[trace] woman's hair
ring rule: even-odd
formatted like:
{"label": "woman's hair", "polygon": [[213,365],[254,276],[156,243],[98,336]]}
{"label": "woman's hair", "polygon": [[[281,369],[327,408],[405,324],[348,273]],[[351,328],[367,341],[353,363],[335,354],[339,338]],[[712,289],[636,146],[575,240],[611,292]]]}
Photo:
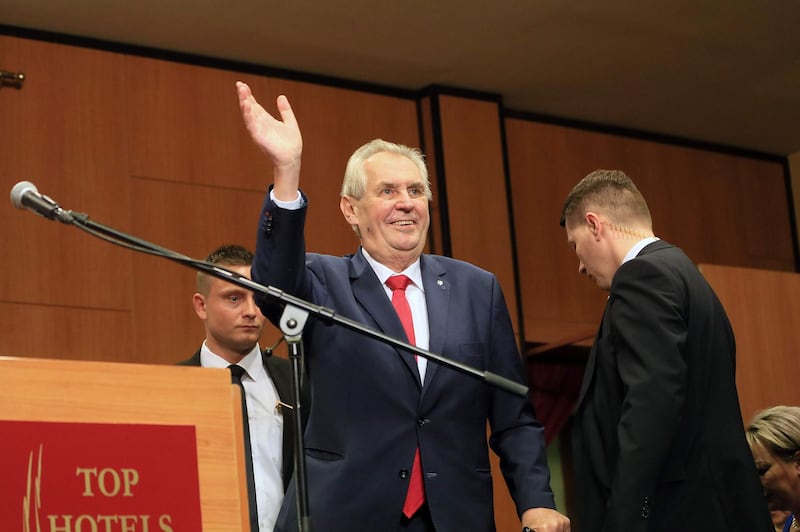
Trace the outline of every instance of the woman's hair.
{"label": "woman's hair", "polygon": [[772,454],[788,462],[800,451],[800,407],[779,405],[760,411],[755,415],[746,429],[746,438],[752,449],[755,444],[760,445]]}

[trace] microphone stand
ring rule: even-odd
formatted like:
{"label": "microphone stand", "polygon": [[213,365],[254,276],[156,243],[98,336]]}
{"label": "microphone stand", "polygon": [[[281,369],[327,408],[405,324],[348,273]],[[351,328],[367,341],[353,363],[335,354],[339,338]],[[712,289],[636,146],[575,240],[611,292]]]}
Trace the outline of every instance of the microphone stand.
{"label": "microphone stand", "polygon": [[67,211],[73,218],[72,224],[99,238],[124,247],[168,259],[245,288],[268,296],[285,304],[280,320],[280,327],[289,347],[292,377],[291,384],[294,417],[293,421],[294,459],[297,500],[298,523],[300,532],[311,532],[311,521],[309,510],[302,424],[300,393],[302,378],[302,332],[309,314],[322,321],[334,323],[400,349],[412,352],[438,364],[482,380],[490,385],[510,393],[525,397],[529,391],[527,386],[488,371],[484,371],[396,339],[348,318],[338,315],[335,310],[314,304],[271,286],[264,286],[234,272],[207,262],[188,257],[91,220],[87,214]]}

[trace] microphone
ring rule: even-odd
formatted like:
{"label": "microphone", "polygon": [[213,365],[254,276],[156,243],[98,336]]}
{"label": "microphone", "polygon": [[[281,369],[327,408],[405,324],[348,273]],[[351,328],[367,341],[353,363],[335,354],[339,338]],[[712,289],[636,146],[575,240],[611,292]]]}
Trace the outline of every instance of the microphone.
{"label": "microphone", "polygon": [[21,209],[26,208],[42,216],[51,220],[57,220],[66,224],[73,224],[75,220],[71,212],[63,210],[58,203],[47,196],[40,193],[33,183],[26,181],[21,181],[12,188],[10,194],[11,201],[14,206]]}

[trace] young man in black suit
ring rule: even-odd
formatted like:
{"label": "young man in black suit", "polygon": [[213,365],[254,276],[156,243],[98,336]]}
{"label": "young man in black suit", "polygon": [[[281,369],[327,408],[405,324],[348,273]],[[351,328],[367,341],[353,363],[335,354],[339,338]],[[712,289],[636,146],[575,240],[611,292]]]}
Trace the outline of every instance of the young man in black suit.
{"label": "young man in black suit", "polygon": [[[288,409],[279,403],[287,404],[291,399],[290,366],[288,360],[263,353],[259,345],[266,320],[254,301],[253,292],[201,272],[197,276],[197,291],[193,296],[193,308],[205,326],[205,341],[194,355],[179,364],[219,368],[237,365],[243,367],[242,384],[245,391],[251,444],[257,506],[257,523],[251,523],[253,532],[271,532],[291,476],[293,457],[291,435],[292,419]],[[225,245],[213,251],[205,260],[249,278],[253,254],[245,248],[237,245]]]}
{"label": "young man in black suit", "polygon": [[620,171],[597,170],[580,181],[568,195],[560,218],[569,242],[579,259],[579,271],[609,293],[600,329],[591,351],[573,421],[574,465],[576,476],[579,531],[584,532],[673,532],[677,530],[772,531],[772,527],[754,463],[746,443],[735,381],[735,340],[723,306],[697,268],[680,249],[654,236],[650,213],[644,198],[629,177]]}

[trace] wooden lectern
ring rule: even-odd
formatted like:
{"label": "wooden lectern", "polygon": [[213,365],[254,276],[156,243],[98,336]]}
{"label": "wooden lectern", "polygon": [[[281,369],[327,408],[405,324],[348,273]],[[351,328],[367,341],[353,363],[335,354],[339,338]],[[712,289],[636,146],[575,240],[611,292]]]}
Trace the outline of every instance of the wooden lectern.
{"label": "wooden lectern", "polygon": [[[196,367],[0,357],[0,426],[7,428],[0,438],[12,441],[23,432],[17,427],[47,427],[50,432],[75,428],[88,427],[102,435],[104,429],[120,431],[153,427],[156,441],[171,428],[189,434],[196,443],[197,490],[193,491],[195,508],[199,491],[199,519],[205,532],[240,532],[248,529],[247,491],[245,474],[240,392],[231,383],[228,371]],[[57,522],[59,530],[88,530],[97,525],[104,530],[146,530],[153,532],[180,528],[163,516],[136,515],[136,504],[146,500],[146,491],[162,482],[121,466],[121,475],[91,454],[83,458],[78,472],[76,500],[85,508],[72,516],[64,509],[34,517],[35,510],[53,501],[53,497],[41,502],[44,480],[57,468],[42,464],[41,451],[38,464],[34,451],[27,466],[28,486],[15,487],[11,503],[16,516],[24,512],[25,530],[36,530],[29,525],[35,518]],[[168,441],[162,441],[164,453],[153,452],[144,456],[156,456],[167,465],[185,452],[190,458],[191,474],[183,477],[194,478],[195,449],[174,449],[169,451]],[[126,463],[125,449],[139,444],[121,437],[103,449],[106,462],[117,460],[122,464]],[[179,487],[168,493],[172,507],[189,504]],[[43,453],[52,461],[70,453],[51,444]],[[103,515],[103,509],[115,500],[131,509]],[[70,483],[75,482],[75,465],[70,465]],[[169,466],[157,470],[169,475]],[[118,447],[121,457],[113,455]],[[138,501],[134,495],[144,493]],[[84,446],[73,446],[76,451]]]}

